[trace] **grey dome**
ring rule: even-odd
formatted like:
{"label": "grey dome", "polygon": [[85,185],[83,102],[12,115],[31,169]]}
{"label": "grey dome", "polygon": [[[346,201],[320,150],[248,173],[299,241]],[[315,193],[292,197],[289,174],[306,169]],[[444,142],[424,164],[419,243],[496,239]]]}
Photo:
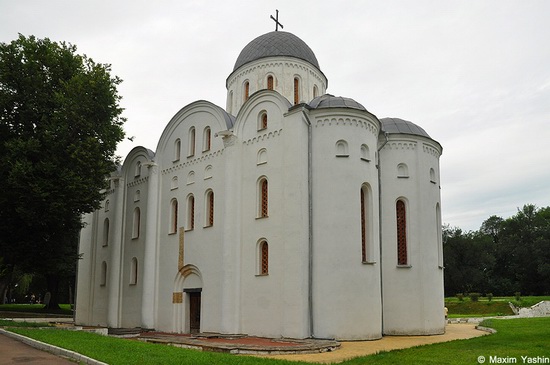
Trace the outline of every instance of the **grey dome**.
{"label": "grey dome", "polygon": [[356,109],[364,111],[367,111],[365,107],[353,99],[339,96],[337,97],[330,94],[326,94],[313,99],[309,104],[309,106],[314,109],[327,108],[347,108]]}
{"label": "grey dome", "polygon": [[320,70],[318,62],[315,55],[309,46],[299,38],[291,33],[279,31],[274,31],[257,37],[244,47],[237,59],[233,71],[250,62],[263,58],[275,56],[286,56],[298,58],[308,62]]}
{"label": "grey dome", "polygon": [[382,131],[392,134],[392,133],[418,135],[432,139],[431,138],[424,129],[413,123],[409,121],[404,120],[397,118],[384,118],[380,119]]}

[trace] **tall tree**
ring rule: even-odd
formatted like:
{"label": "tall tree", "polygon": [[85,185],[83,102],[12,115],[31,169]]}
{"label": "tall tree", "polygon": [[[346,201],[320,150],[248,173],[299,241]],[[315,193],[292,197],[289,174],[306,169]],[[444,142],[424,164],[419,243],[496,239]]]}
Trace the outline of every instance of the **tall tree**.
{"label": "tall tree", "polygon": [[51,306],[56,306],[56,287],[59,277],[73,271],[77,257],[77,239],[81,223],[81,215],[98,208],[102,199],[102,189],[106,188],[106,178],[118,161],[115,153],[117,144],[124,138],[122,110],[117,89],[121,79],[111,76],[110,65],[96,63],[85,55],[78,55],[74,45],[20,35],[18,39],[8,43],[0,43],[0,156],[0,253],[9,272],[15,265],[29,272],[37,272],[46,276],[52,296]]}

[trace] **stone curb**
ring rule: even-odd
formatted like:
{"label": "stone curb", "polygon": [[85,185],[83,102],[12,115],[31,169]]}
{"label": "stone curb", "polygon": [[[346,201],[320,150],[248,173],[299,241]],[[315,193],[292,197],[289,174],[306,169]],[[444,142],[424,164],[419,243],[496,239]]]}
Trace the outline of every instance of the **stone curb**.
{"label": "stone curb", "polygon": [[58,356],[62,356],[68,358],[87,364],[94,365],[108,365],[108,364],[94,359],[73,351],[69,350],[32,339],[28,337],[11,332],[4,329],[0,328],[0,333],[33,347],[37,349],[51,353]]}

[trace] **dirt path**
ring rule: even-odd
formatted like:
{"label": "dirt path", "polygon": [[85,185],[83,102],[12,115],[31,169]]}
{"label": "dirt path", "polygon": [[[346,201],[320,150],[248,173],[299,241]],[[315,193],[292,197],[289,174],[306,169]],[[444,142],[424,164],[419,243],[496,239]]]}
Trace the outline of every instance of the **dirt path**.
{"label": "dirt path", "polygon": [[442,335],[424,336],[385,336],[381,340],[371,341],[342,342],[341,348],[337,351],[326,353],[288,355],[274,355],[265,357],[295,361],[302,361],[322,363],[336,363],[357,357],[376,353],[382,351],[386,351],[407,348],[422,345],[455,340],[460,339],[466,339],[485,335],[489,334],[487,332],[476,330],[474,324],[450,324],[446,326],[446,333]]}

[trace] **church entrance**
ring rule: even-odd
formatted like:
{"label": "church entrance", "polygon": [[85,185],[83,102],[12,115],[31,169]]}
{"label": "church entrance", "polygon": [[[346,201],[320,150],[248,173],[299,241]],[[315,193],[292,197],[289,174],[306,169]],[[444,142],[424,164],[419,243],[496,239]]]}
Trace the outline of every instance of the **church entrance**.
{"label": "church entrance", "polygon": [[190,333],[199,333],[200,331],[201,304],[201,291],[194,291],[188,292],[189,304],[189,313]]}

